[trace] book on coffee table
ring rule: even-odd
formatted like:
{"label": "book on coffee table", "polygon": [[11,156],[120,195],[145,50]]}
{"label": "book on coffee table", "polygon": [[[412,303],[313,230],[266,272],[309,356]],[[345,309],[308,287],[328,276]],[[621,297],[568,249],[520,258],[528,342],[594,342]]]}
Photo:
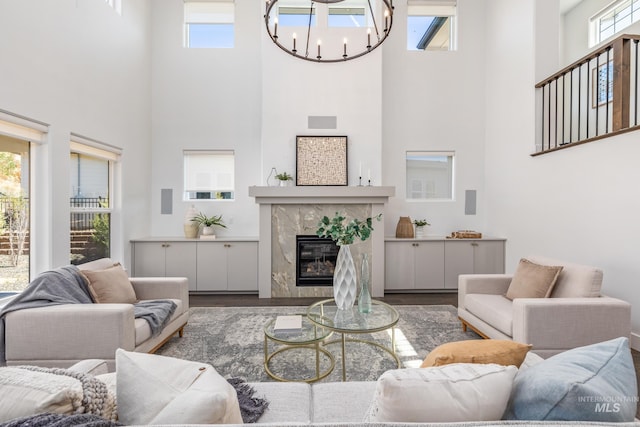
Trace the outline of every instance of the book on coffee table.
{"label": "book on coffee table", "polygon": [[302,315],[287,315],[285,316],[277,316],[274,326],[274,332],[279,333],[300,332],[302,328]]}

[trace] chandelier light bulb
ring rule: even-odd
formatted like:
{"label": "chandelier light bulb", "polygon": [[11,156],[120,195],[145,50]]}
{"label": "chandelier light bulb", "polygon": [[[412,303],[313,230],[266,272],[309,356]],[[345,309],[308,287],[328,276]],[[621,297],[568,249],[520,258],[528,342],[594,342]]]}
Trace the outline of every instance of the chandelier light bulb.
{"label": "chandelier light bulb", "polygon": [[297,37],[296,33],[293,33],[292,35],[293,43],[293,47],[292,52],[295,54],[297,52],[296,45],[296,41]]}

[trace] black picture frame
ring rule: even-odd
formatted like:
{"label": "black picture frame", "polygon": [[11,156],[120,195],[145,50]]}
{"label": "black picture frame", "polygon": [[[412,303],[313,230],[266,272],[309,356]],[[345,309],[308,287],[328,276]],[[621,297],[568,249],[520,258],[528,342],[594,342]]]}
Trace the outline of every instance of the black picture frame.
{"label": "black picture frame", "polygon": [[296,186],[348,186],[348,149],[347,151],[348,140],[347,136],[296,136]]}

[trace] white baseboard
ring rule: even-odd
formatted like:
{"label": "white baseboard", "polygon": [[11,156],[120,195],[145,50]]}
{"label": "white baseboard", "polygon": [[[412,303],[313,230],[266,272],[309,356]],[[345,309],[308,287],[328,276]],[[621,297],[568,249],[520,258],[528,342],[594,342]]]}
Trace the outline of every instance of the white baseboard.
{"label": "white baseboard", "polygon": [[632,332],[630,338],[630,346],[633,350],[640,351],[640,334]]}

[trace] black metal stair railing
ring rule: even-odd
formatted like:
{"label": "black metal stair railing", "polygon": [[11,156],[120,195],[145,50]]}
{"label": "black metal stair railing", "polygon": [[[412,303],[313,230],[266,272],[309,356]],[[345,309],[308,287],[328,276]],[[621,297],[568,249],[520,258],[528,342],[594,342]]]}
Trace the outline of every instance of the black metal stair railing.
{"label": "black metal stair railing", "polygon": [[546,153],[630,131],[640,129],[638,122],[638,92],[639,64],[638,45],[640,35],[622,35],[537,84],[537,123],[536,150],[533,156]]}

